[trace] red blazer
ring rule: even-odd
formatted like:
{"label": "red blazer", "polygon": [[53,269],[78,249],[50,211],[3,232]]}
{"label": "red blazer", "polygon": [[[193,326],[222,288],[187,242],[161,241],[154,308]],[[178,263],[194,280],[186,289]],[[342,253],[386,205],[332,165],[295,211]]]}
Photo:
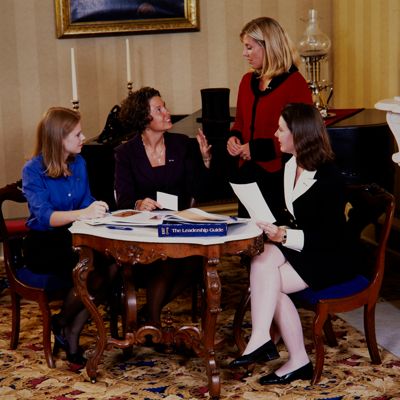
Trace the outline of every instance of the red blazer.
{"label": "red blazer", "polygon": [[297,68],[293,66],[290,71],[272,79],[268,87],[264,92],[258,89],[258,80],[256,75],[250,72],[244,75],[241,81],[238,94],[236,115],[234,124],[231,130],[231,134],[240,138],[243,144],[249,142],[251,156],[253,160],[268,172],[275,172],[282,168],[281,154],[278,142],[274,135],[278,127],[278,121],[282,110],[285,105],[289,103],[298,102],[312,104],[312,97],[311,92],[303,76],[298,72]]}

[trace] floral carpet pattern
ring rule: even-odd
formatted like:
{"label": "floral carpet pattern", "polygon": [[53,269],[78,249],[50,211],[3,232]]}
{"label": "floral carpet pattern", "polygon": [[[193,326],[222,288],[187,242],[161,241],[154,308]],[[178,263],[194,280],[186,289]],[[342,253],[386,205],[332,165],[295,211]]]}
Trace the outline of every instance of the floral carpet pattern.
{"label": "floral carpet pattern", "polygon": [[[11,318],[10,299],[7,288],[0,295],[0,400],[27,399],[43,399],[64,400],[85,399],[92,400],[165,399],[172,400],[209,398],[205,365],[202,359],[181,350],[168,355],[153,347],[134,347],[132,357],[125,360],[121,350],[113,348],[107,349],[99,366],[96,384],[91,384],[85,370],[79,371],[67,363],[64,354],[56,355],[56,369],[49,369],[45,361],[41,341],[41,320],[37,307],[27,302],[23,302],[20,342],[17,351],[9,350]],[[389,352],[381,350],[382,364],[378,366],[371,364],[364,336],[338,318],[333,321],[339,344],[337,348],[324,347],[326,351],[325,364],[321,381],[312,387],[308,381],[296,381],[289,385],[265,387],[258,384],[259,377],[272,371],[287,358],[286,348],[280,343],[279,347],[281,358],[266,364],[256,366],[251,376],[246,376],[244,372],[230,369],[228,364],[238,354],[232,338],[232,323],[234,311],[239,301],[241,291],[245,288],[247,276],[237,257],[226,257],[220,265],[220,275],[222,286],[222,311],[218,319],[217,339],[221,342],[217,348],[217,361],[220,368],[221,384],[221,399],[274,399],[295,400],[300,399],[331,400],[370,399],[381,400],[400,399],[400,360]],[[190,320],[191,295],[190,291],[169,305],[175,325]],[[314,355],[310,334],[311,313],[300,310],[308,351],[313,361]],[[86,350],[96,341],[95,324],[88,324],[83,333],[81,343]]]}

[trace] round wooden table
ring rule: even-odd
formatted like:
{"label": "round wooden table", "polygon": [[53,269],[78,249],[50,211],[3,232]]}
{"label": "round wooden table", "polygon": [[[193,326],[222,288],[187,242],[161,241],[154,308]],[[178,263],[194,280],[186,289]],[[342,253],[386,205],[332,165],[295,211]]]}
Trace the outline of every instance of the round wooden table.
{"label": "round wooden table", "polygon": [[[219,398],[221,386],[219,369],[216,361],[214,344],[217,318],[220,311],[221,293],[221,284],[218,274],[217,267],[222,255],[246,255],[252,257],[263,251],[263,240],[262,231],[253,223],[240,224],[229,226],[227,236],[219,237],[173,237],[161,238],[157,236],[157,229],[149,227],[136,227],[131,231],[120,231],[110,230],[103,226],[91,226],[79,220],[70,227],[73,238],[73,244],[80,252],[80,259],[73,273],[75,286],[83,302],[91,314],[98,331],[98,339],[95,344],[94,350],[89,352],[86,368],[88,375],[92,382],[96,382],[97,366],[107,345],[112,345],[119,348],[128,349],[137,344],[144,344],[146,335],[151,334],[154,342],[170,342],[183,341],[205,359],[209,391],[211,398]],[[171,327],[138,326],[137,319],[136,293],[132,283],[132,267],[136,264],[148,264],[160,259],[196,256],[204,257],[203,269],[205,301],[201,317],[201,329],[191,326],[183,326],[178,329]],[[93,261],[93,249],[114,258],[122,271],[125,303],[125,327],[123,340],[108,337],[103,319],[87,288],[87,277],[94,268]]]}

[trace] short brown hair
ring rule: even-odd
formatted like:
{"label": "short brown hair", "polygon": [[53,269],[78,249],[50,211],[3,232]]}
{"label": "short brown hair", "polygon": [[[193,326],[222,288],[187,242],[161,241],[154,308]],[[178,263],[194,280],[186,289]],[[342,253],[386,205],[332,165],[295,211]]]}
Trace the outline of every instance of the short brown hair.
{"label": "short brown hair", "polygon": [[334,156],[325,124],[318,109],[313,105],[301,103],[290,103],[285,106],[281,114],[293,136],[294,147],[296,152],[296,158],[298,165],[309,171],[314,171],[323,163],[333,160]]}
{"label": "short brown hair", "polygon": [[69,176],[70,172],[65,165],[63,157],[64,152],[63,139],[74,129],[81,119],[79,112],[63,107],[52,107],[44,114],[37,127],[36,145],[33,156],[42,155],[47,175],[54,178],[57,178],[66,174]]}
{"label": "short brown hair", "polygon": [[145,129],[152,119],[150,105],[150,99],[157,96],[161,98],[160,92],[154,88],[148,87],[142,87],[142,88],[132,93],[122,101],[119,117],[121,121],[129,132],[135,134],[139,134],[143,133]]}
{"label": "short brown hair", "polygon": [[279,23],[274,19],[267,17],[259,17],[247,23],[242,29],[240,35],[241,41],[246,34],[257,41],[265,50],[265,55],[262,69],[257,71],[261,77],[266,76],[272,78],[288,71],[293,64],[298,66],[300,61],[299,56],[291,40],[288,35]]}

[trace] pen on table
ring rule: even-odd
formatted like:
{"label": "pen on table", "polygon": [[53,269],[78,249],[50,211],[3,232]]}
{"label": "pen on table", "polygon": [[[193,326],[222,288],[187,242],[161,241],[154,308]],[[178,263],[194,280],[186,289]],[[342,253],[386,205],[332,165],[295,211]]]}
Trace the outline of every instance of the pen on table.
{"label": "pen on table", "polygon": [[229,217],[235,221],[237,221],[238,220],[236,216],[231,216]]}
{"label": "pen on table", "polygon": [[106,225],[106,228],[116,230],[124,230],[129,231],[133,230],[133,228],[128,226],[116,225]]}

